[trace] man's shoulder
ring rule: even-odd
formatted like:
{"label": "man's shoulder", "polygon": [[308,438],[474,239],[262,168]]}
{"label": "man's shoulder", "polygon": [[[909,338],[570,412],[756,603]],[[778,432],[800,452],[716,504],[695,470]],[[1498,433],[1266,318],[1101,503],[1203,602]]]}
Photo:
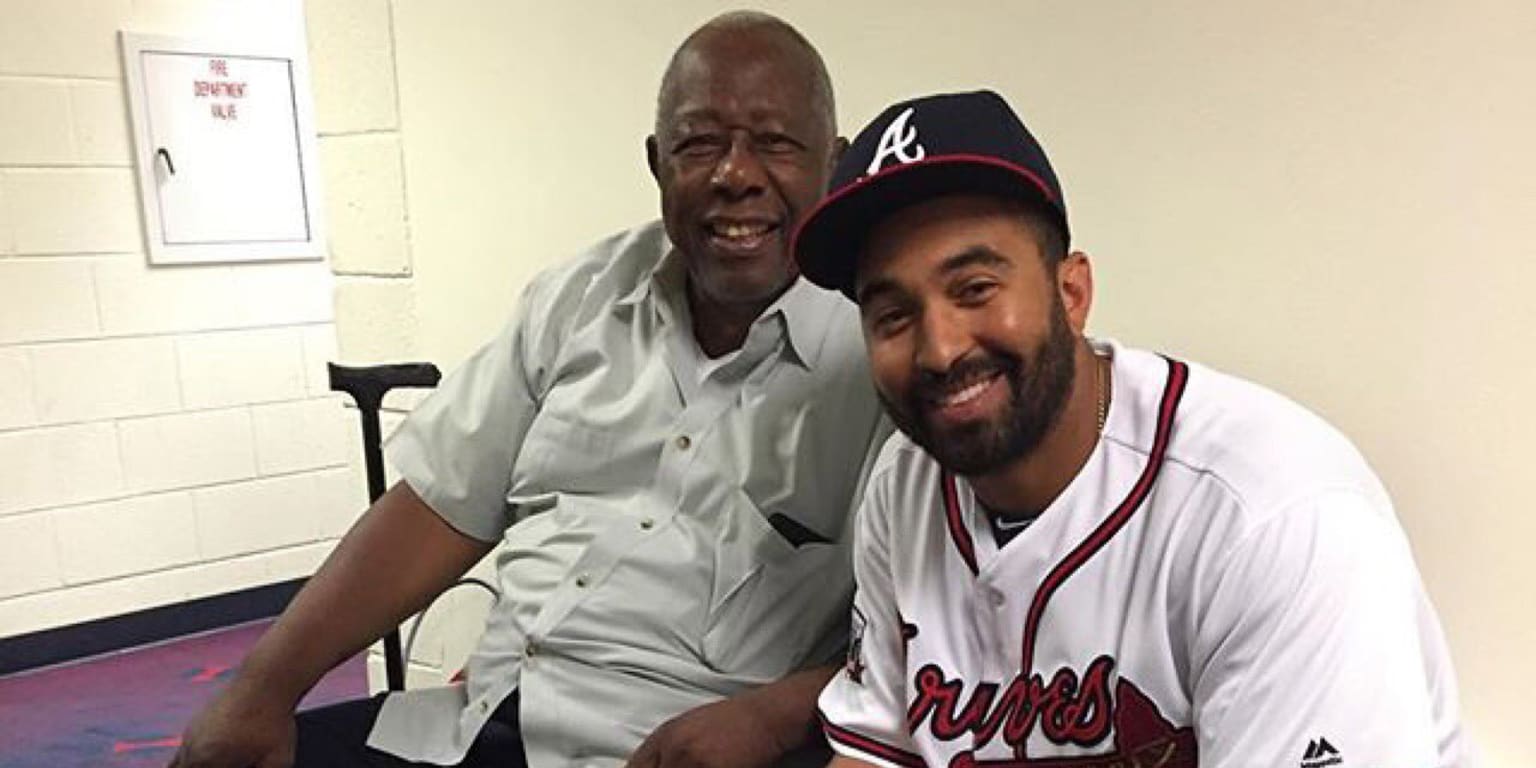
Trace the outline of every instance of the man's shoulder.
{"label": "man's shoulder", "polygon": [[671,246],[662,223],[657,219],[610,234],[589,245],[577,253],[541,270],[529,283],[530,294],[547,297],[580,298],[610,302],[621,298],[648,279]]}
{"label": "man's shoulder", "polygon": [[552,353],[561,348],[563,341],[574,328],[609,315],[609,310],[623,299],[637,293],[641,285],[647,283],[655,268],[671,247],[661,222],[653,221],[614,233],[537,272],[524,286],[510,327],[524,326],[534,348]]}
{"label": "man's shoulder", "polygon": [[1181,418],[1187,419],[1190,439],[1186,443],[1189,460],[1221,471],[1226,465],[1267,467],[1262,472],[1269,477],[1285,467],[1295,467],[1299,472],[1366,471],[1362,457],[1348,437],[1312,409],[1269,387],[1197,364],[1191,364],[1191,397],[1187,410],[1181,407]]}
{"label": "man's shoulder", "polygon": [[[1197,476],[1260,520],[1296,501],[1332,489],[1352,489],[1372,497],[1385,496],[1379,480],[1352,440],[1322,417],[1291,398],[1259,383],[1194,362],[1184,362],[1188,372],[1184,392],[1174,413],[1165,462],[1176,472]],[[1152,428],[1166,387],[1163,371],[1169,370],[1170,360],[1134,350],[1121,350],[1138,382],[1128,394],[1136,422],[1111,436],[1123,447],[1149,453],[1156,430]]]}

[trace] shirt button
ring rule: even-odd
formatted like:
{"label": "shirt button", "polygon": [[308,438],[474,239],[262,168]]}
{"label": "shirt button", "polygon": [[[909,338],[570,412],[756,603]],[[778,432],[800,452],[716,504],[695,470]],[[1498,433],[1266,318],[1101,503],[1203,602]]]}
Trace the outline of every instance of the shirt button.
{"label": "shirt button", "polygon": [[537,655],[538,647],[536,643],[528,642],[525,648],[525,656],[530,657]]}
{"label": "shirt button", "polygon": [[990,599],[994,606],[1002,607],[1006,601],[1006,596],[1000,591],[993,590],[989,592]]}
{"label": "shirt button", "polygon": [[654,526],[654,519],[647,517],[640,521],[639,525],[642,530],[651,530]]}
{"label": "shirt button", "polygon": [[487,713],[489,710],[489,702],[482,700],[479,704],[479,708],[482,713]]}
{"label": "shirt button", "polygon": [[584,588],[588,586],[590,582],[590,578],[588,574],[584,573],[577,576],[575,580],[575,585],[579,588]]}
{"label": "shirt button", "polygon": [[686,435],[680,435],[675,439],[675,444],[679,450],[688,450],[691,445],[691,439]]}

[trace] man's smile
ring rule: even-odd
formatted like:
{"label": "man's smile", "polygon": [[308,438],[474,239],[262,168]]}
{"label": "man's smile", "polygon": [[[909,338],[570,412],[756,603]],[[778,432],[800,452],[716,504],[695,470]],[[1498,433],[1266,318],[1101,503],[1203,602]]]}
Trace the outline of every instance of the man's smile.
{"label": "man's smile", "polygon": [[1005,371],[998,369],[993,369],[976,376],[967,376],[963,380],[937,390],[922,393],[920,400],[929,419],[943,426],[953,426],[982,419],[996,413],[1008,399],[1009,394]]}
{"label": "man's smile", "polygon": [[705,220],[704,229],[711,247],[727,255],[752,256],[759,255],[767,245],[777,240],[781,228],[778,221],[765,218],[738,218],[721,216]]}

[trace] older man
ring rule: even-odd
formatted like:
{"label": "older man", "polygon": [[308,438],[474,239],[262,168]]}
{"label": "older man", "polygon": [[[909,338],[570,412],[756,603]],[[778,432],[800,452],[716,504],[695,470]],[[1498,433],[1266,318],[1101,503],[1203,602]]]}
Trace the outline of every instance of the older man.
{"label": "older man", "polygon": [[[769,765],[814,735],[814,699],[841,644],[851,584],[846,523],[869,455],[885,434],[860,347],[854,308],[841,297],[801,281],[786,244],[792,227],[823,191],[838,149],[831,84],[818,54],[796,30],[766,15],[734,13],[708,23],[683,42],[667,69],[645,155],[661,194],[662,220],[614,236],[530,283],[509,326],[419,407],[388,447],[404,480],[368,511],[253,652],[228,690],[190,726],[177,766],[312,765],[518,765]],[[346,704],[292,718],[298,698],[326,671],[423,605],[502,540],[497,572],[504,593],[467,668],[467,684]]]}
{"label": "older man", "polygon": [[1084,335],[1094,287],[1087,255],[1069,250],[1066,209],[1056,174],[1027,128],[996,93],[936,95],[894,105],[861,133],[839,164],[830,197],[804,223],[795,247],[806,277],[857,298],[877,389],[904,435],[891,439],[873,471],[859,519],[854,637],[846,670],[820,700],[840,766],[1246,766],[1448,768],[1470,761],[1460,729],[1454,676],[1440,629],[1385,489],[1350,442],[1316,416],[1271,391],[1209,369]]}

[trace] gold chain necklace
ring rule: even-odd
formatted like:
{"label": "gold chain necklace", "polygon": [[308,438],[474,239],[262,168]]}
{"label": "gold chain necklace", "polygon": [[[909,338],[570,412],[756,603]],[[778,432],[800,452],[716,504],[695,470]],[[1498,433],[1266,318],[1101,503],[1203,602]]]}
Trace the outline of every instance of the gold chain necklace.
{"label": "gold chain necklace", "polygon": [[1106,395],[1104,370],[1106,359],[1094,352],[1097,401],[1097,434],[1102,434],[1106,423],[1108,402]]}

